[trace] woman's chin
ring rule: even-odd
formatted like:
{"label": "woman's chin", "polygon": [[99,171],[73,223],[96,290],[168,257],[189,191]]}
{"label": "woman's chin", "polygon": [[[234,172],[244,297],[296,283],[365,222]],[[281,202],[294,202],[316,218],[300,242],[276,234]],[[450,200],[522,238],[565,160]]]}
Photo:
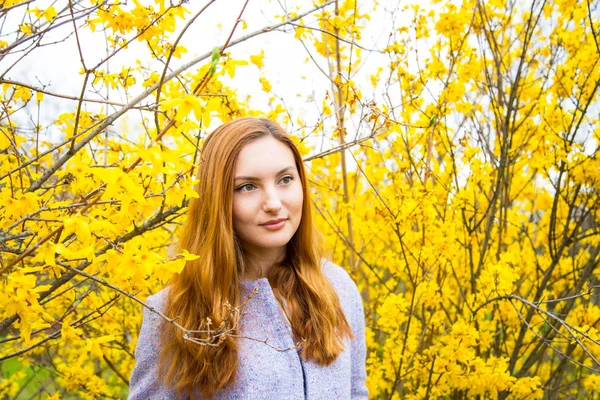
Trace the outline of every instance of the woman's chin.
{"label": "woman's chin", "polygon": [[252,243],[253,247],[264,249],[277,249],[286,246],[291,238],[289,235],[282,235],[276,238],[277,237],[266,238],[263,240],[257,240]]}

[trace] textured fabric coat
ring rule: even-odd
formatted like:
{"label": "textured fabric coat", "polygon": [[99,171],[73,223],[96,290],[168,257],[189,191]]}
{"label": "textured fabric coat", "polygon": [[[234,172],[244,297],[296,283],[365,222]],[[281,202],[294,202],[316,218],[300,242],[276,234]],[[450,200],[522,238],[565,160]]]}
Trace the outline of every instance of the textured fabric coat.
{"label": "textured fabric coat", "polygon": [[[237,377],[234,384],[230,384],[216,393],[214,399],[328,399],[367,399],[368,393],[366,386],[366,353],[364,311],[360,294],[355,284],[346,271],[339,266],[324,260],[323,269],[339,297],[343,311],[354,335],[354,339],[345,338],[345,349],[331,365],[325,366],[301,358],[298,350],[278,351],[258,341],[239,338],[239,345]],[[259,291],[247,304],[239,325],[241,335],[267,341],[277,349],[287,349],[295,346],[291,328],[266,278],[241,282],[243,299],[256,287]],[[129,399],[178,399],[174,390],[162,384],[162,380],[158,373],[158,362],[160,347],[160,327],[163,319],[144,308],[144,317],[135,353],[136,363],[131,375]],[[147,304],[162,311],[166,300],[166,294],[163,290],[148,297]],[[200,399],[198,393],[195,398]]]}

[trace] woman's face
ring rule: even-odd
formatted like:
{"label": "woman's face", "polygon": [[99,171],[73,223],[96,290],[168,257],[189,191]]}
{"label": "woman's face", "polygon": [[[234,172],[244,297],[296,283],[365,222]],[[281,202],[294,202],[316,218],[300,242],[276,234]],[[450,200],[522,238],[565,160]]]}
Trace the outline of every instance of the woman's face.
{"label": "woman's face", "polygon": [[244,146],[238,156],[234,169],[233,216],[233,228],[245,249],[258,256],[276,257],[285,254],[285,247],[298,228],[301,220],[303,201],[303,192],[293,153],[289,147],[271,136],[265,136]]}

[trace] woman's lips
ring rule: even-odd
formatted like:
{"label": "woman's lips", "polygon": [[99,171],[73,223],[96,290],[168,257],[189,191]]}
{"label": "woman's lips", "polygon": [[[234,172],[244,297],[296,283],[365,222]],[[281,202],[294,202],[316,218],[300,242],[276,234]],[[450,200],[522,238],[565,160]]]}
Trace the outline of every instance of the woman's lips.
{"label": "woman's lips", "polygon": [[282,221],[272,224],[265,224],[260,226],[262,226],[266,229],[271,231],[275,231],[281,229],[285,224],[287,220],[282,220]]}

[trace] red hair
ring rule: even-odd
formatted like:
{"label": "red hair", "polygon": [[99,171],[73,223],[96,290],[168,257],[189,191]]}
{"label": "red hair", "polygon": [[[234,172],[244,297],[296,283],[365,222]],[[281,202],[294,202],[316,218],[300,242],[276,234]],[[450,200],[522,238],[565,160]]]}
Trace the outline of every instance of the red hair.
{"label": "red hair", "polygon": [[[354,337],[341,308],[338,296],[321,269],[322,248],[321,237],[313,222],[306,173],[300,153],[288,134],[274,122],[260,118],[242,118],[225,123],[209,135],[203,146],[201,162],[197,171],[199,182],[196,187],[199,197],[190,199],[188,215],[180,241],[180,248],[200,256],[196,260],[188,261],[181,274],[175,276],[169,285],[165,314],[176,318],[179,324],[190,330],[207,330],[207,316],[211,321],[211,327],[217,327],[228,318],[229,311],[223,304],[240,305],[240,277],[245,269],[246,262],[243,250],[233,230],[232,202],[235,161],[242,148],[254,140],[270,135],[288,146],[293,152],[302,187],[304,199],[300,225],[287,245],[285,259],[278,265],[271,267],[267,277],[279,302],[286,301],[293,332],[305,340],[301,356],[322,365],[330,365],[344,348],[343,337]],[[199,389],[202,397],[210,397],[229,383],[235,382],[238,359],[238,347],[235,338],[228,336],[216,346],[202,345],[185,340],[181,332],[171,324],[163,324],[160,365],[164,372],[164,382],[180,394],[187,393],[192,399],[194,390]]]}

